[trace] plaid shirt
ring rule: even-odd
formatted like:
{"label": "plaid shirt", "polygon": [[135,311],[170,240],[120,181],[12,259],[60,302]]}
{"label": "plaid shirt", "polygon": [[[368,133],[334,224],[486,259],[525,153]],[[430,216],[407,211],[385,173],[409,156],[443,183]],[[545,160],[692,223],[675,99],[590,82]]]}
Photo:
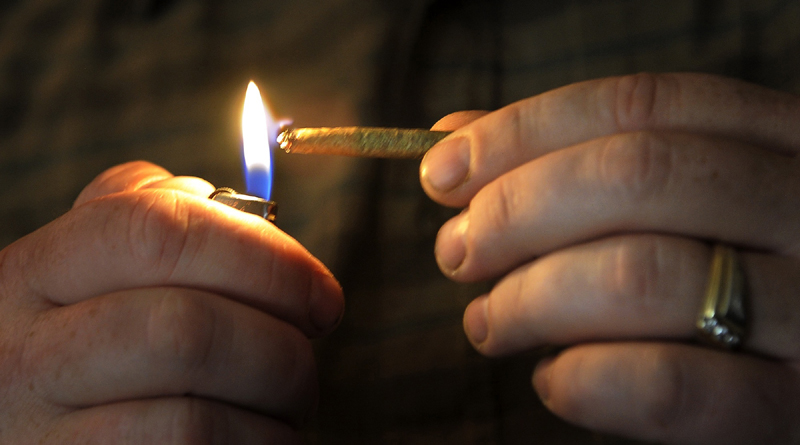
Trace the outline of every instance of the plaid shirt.
{"label": "plaid shirt", "polygon": [[[490,0],[379,2],[363,0],[315,1],[53,0],[0,4],[0,148],[0,245],[5,245],[65,212],[82,187],[103,169],[127,160],[147,158],[179,174],[200,175],[219,185],[240,186],[238,117],[246,81],[254,77],[277,114],[293,117],[298,126],[358,124],[427,127],[447,113],[464,109],[490,109],[582,79],[644,71],[700,71],[729,75],[791,92],[800,92],[800,2],[781,0],[662,0],[556,1]],[[316,343],[322,392],[319,414],[306,436],[312,443],[629,443],[568,426],[544,410],[530,387],[530,374],[541,351],[504,359],[485,359],[474,352],[462,332],[461,316],[468,301],[489,289],[491,284],[461,285],[449,282],[439,274],[431,251],[437,229],[456,211],[435,205],[420,191],[416,162],[360,160],[277,154],[275,198],[281,205],[278,225],[304,243],[339,275],[347,296],[347,312],[338,332]]]}

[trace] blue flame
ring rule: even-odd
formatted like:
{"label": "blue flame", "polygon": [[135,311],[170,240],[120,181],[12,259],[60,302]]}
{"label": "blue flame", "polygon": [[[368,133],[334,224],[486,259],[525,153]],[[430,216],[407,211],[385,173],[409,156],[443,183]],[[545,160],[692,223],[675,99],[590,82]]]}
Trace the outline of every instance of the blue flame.
{"label": "blue flame", "polygon": [[[272,189],[272,169],[259,166],[248,167],[245,161],[244,170],[245,184],[246,186],[247,194],[260,197],[266,200],[270,200]],[[270,161],[273,155],[270,152]]]}

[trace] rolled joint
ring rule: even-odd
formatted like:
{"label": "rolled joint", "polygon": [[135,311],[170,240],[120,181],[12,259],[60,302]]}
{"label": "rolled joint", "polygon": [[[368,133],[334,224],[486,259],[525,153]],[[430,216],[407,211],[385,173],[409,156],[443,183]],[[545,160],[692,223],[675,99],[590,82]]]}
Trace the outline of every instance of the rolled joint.
{"label": "rolled joint", "polygon": [[288,153],[295,153],[352,156],[361,157],[421,159],[430,148],[450,134],[450,132],[432,131],[417,129],[384,128],[368,127],[346,127],[294,128],[282,127],[277,139],[278,146]]}

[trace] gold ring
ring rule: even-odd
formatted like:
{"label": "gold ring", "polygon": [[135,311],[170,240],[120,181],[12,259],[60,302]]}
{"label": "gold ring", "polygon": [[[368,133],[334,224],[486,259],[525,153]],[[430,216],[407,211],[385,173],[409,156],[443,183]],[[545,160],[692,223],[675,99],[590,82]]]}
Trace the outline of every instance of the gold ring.
{"label": "gold ring", "polygon": [[732,247],[721,244],[715,244],[713,252],[713,256],[705,298],[704,305],[697,319],[697,328],[699,336],[712,346],[728,350],[733,350],[741,347],[746,335],[746,310],[747,288],[746,280],[736,252]]}

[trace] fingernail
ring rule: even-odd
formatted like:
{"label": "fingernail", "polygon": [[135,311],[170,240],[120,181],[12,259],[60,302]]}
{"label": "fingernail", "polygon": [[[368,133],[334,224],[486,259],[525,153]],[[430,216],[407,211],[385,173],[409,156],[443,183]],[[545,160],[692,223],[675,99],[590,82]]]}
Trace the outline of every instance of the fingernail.
{"label": "fingernail", "polygon": [[464,136],[459,138],[444,140],[432,148],[425,156],[420,167],[421,180],[429,185],[432,189],[442,193],[449,192],[465,182],[469,174],[470,158],[470,147],[469,140]]}
{"label": "fingernail", "polygon": [[542,402],[547,406],[549,402],[549,389],[552,364],[555,358],[551,357],[546,357],[539,362],[534,370],[533,383],[534,388]]}
{"label": "fingernail", "polygon": [[465,332],[471,343],[477,347],[485,341],[488,335],[487,308],[488,300],[488,296],[480,296],[469,304],[465,311],[464,318],[464,326]]}
{"label": "fingernail", "polygon": [[325,275],[316,278],[313,286],[310,304],[311,304],[309,317],[311,322],[320,334],[328,333],[336,327],[342,318],[344,310],[344,301],[339,283],[331,275]]}
{"label": "fingernail", "polygon": [[435,246],[435,255],[438,263],[443,272],[452,275],[462,264],[466,255],[465,238],[469,223],[469,212],[465,211],[444,224],[438,234]]}

